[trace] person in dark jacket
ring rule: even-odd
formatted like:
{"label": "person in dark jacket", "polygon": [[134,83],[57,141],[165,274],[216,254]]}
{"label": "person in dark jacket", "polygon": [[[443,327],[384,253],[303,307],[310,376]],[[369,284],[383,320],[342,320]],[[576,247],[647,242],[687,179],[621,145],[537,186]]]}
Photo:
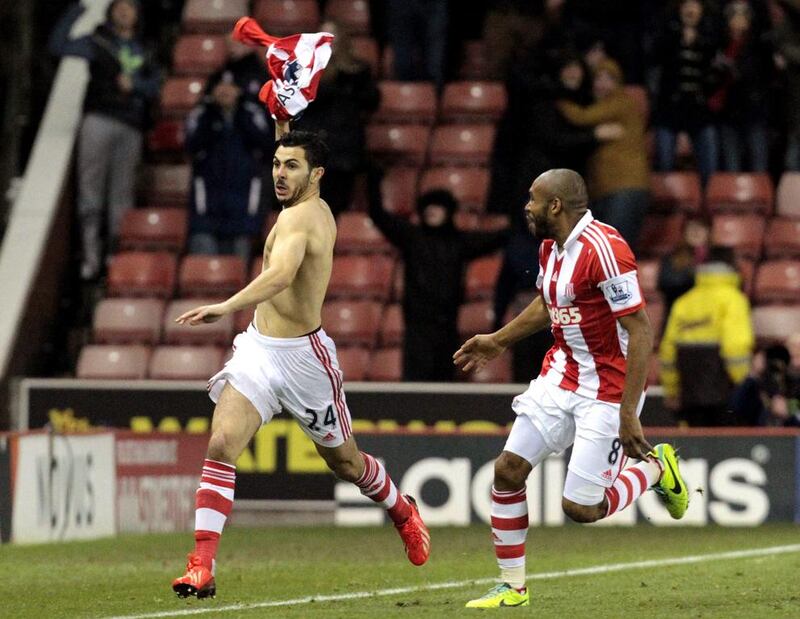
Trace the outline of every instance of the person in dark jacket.
{"label": "person in dark jacket", "polygon": [[227,59],[221,67],[210,75],[206,83],[205,96],[211,95],[217,84],[224,80],[234,83],[239,88],[242,98],[258,103],[260,90],[265,82],[270,78],[264,60],[257,54],[255,49],[235,40],[230,36],[226,38],[227,54]]}
{"label": "person in dark jacket", "polygon": [[715,63],[721,85],[710,99],[711,109],[719,114],[719,133],[723,170],[731,172],[751,171],[756,172],[767,172],[769,161],[768,122],[767,113],[770,107],[768,99],[770,81],[773,75],[772,49],[753,27],[753,10],[745,0],[735,0],[726,6],[725,11],[728,26],[726,42]]}
{"label": "person in dark jacket", "polygon": [[691,139],[698,170],[704,185],[718,167],[718,140],[708,102],[708,97],[715,84],[712,64],[716,51],[716,41],[703,18],[705,5],[699,0],[681,0],[677,17],[668,22],[655,44],[653,65],[660,68],[660,77],[652,123],[655,128],[656,142],[655,168],[659,171],[672,171],[675,166],[676,141],[679,132],[686,131]]}
{"label": "person in dark jacket", "polygon": [[249,261],[253,241],[260,233],[265,213],[261,206],[261,190],[264,157],[272,146],[272,130],[263,106],[244,96],[232,73],[223,74],[204,101],[191,112],[186,124],[186,148],[193,155],[189,252],[203,254],[236,254]]}
{"label": "person in dark jacket", "polygon": [[70,39],[70,30],[85,9],[79,3],[69,9],[56,26],[50,37],[49,46],[51,53],[58,56],[79,56],[88,60],[90,76],[84,101],[84,116],[78,138],[78,208],[83,246],[82,279],[91,280],[98,276],[102,265],[103,243],[101,236],[104,207],[108,209],[108,237],[114,239],[118,233],[124,212],[135,204],[136,173],[141,157],[143,133],[149,122],[149,109],[159,92],[160,81],[157,67],[138,35],[140,7],[136,0],[114,0],[108,8],[106,21],[97,27],[92,34]]}
{"label": "person in dark jacket", "polygon": [[417,225],[384,209],[380,192],[380,173],[372,171],[369,176],[369,212],[375,224],[391,242],[401,251],[405,266],[405,291],[403,306],[405,328],[403,379],[409,381],[451,381],[454,374],[452,356],[459,343],[457,324],[458,311],[464,295],[464,278],[466,266],[471,260],[499,249],[507,239],[507,232],[479,233],[463,232],[456,229],[453,222],[453,216],[458,206],[452,194],[445,190],[434,190],[421,195],[416,206],[421,224]]}
{"label": "person in dark jacket", "polygon": [[336,155],[326,167],[325,178],[321,196],[328,204],[335,216],[350,206],[356,175],[365,169],[366,117],[378,107],[380,95],[367,64],[353,56],[350,38],[346,30],[334,22],[324,22],[320,28],[335,35],[332,57],[320,81],[317,98],[293,124],[298,129],[319,132]]}

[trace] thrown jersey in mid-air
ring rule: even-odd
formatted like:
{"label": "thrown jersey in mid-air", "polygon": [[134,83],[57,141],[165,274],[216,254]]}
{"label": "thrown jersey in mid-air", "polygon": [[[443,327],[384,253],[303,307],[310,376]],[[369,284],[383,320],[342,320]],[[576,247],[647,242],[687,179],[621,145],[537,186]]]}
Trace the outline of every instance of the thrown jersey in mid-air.
{"label": "thrown jersey in mid-air", "polygon": [[616,319],[645,307],[638,280],[635,259],[629,246],[614,228],[597,221],[588,210],[574,228],[560,252],[554,240],[545,240],[540,247],[540,268],[537,284],[550,314],[555,342],[544,360],[540,376],[552,383],[586,397],[614,403],[621,402],[625,376],[628,334]]}

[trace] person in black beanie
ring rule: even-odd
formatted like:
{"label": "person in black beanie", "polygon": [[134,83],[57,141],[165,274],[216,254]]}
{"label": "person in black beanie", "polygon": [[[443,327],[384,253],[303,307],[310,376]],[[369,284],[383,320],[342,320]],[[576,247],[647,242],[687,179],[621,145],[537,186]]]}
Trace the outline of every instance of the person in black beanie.
{"label": "person in black beanie", "polygon": [[374,170],[369,173],[369,213],[375,224],[401,252],[405,265],[405,292],[403,302],[405,328],[403,379],[407,381],[452,381],[454,373],[452,355],[459,343],[457,324],[458,311],[464,295],[464,277],[466,266],[471,260],[499,249],[507,241],[507,232],[463,232],[456,229],[452,218],[459,205],[448,190],[435,190],[425,193],[418,199],[417,206],[420,224],[416,225],[405,219],[386,211],[383,207],[380,189],[380,172]]}

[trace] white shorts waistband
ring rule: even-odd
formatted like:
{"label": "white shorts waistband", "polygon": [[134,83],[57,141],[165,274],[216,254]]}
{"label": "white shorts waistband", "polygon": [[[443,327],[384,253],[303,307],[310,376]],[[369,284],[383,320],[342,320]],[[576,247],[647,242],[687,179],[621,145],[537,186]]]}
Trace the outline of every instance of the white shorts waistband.
{"label": "white shorts waistband", "polygon": [[321,338],[328,337],[324,330],[320,327],[308,334],[302,336],[290,338],[282,338],[267,336],[260,333],[254,323],[251,322],[246,332],[248,336],[252,337],[258,343],[268,349],[296,349],[309,348],[312,346],[311,341],[311,336],[315,335]]}

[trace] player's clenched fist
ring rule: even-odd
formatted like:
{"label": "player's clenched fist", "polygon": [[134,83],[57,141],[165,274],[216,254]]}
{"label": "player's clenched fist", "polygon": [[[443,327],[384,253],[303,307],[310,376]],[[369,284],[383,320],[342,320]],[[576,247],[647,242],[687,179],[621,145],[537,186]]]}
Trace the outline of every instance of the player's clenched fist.
{"label": "player's clenched fist", "polygon": [[175,319],[175,323],[182,324],[197,325],[203,323],[212,323],[218,320],[227,313],[223,303],[201,306],[191,309]]}
{"label": "player's clenched fist", "polygon": [[457,365],[462,366],[462,370],[466,372],[474,368],[479,369],[483,367],[487,362],[499,356],[507,348],[497,343],[493,334],[479,334],[466,341],[453,356],[454,362]]}

